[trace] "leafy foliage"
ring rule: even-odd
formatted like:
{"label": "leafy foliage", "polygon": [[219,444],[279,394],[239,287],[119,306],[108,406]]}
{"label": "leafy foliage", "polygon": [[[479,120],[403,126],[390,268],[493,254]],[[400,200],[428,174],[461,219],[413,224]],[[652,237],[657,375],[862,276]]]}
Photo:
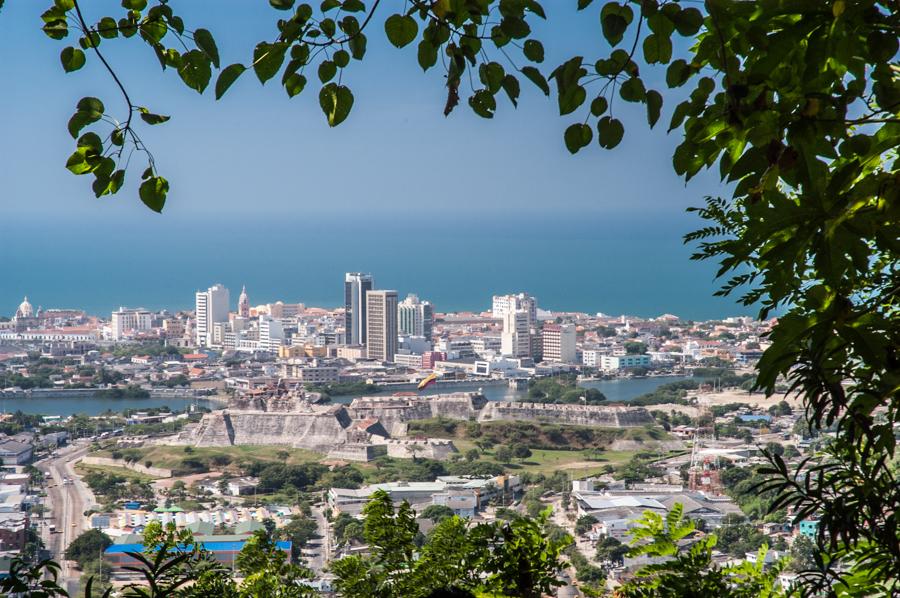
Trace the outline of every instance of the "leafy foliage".
{"label": "leafy foliage", "polygon": [[644,556],[663,560],[642,567],[637,571],[635,577],[617,592],[621,598],[700,596],[719,596],[725,598],[765,598],[783,595],[776,585],[780,564],[765,570],[764,558],[768,548],[764,546],[760,548],[756,564],[746,561],[738,565],[719,566],[712,563],[712,552],[716,542],[716,536],[694,537],[694,523],[684,518],[681,504],[676,504],[665,517],[647,510],[631,531],[632,541],[631,557]]}
{"label": "leafy foliage", "polygon": [[436,590],[453,588],[475,592],[492,592],[497,595],[537,598],[561,583],[555,577],[560,564],[559,555],[567,542],[550,540],[544,532],[549,510],[535,520],[518,517],[511,521],[474,525],[456,516],[442,518],[434,527],[416,558],[415,538],[417,531],[414,514],[406,502],[395,508],[389,496],[384,491],[377,491],[364,509],[365,540],[370,546],[370,556],[347,556],[332,563],[337,591],[349,598],[406,596],[413,597],[427,596]]}

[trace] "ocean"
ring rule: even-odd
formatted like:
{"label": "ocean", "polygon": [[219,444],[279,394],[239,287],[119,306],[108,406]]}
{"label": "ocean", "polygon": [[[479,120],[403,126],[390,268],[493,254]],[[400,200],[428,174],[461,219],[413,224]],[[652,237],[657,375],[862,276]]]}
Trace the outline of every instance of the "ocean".
{"label": "ocean", "polygon": [[0,315],[12,316],[23,296],[45,308],[78,308],[106,316],[119,306],[178,309],[193,309],[194,292],[220,282],[230,288],[233,305],[245,283],[252,305],[279,300],[326,307],[339,306],[343,299],[343,276],[346,271],[372,272],[377,288],[397,289],[402,297],[411,292],[431,301],[438,311],[489,310],[493,294],[526,291],[537,297],[540,308],[556,310],[652,317],[667,313],[694,320],[753,314],[753,310],[737,305],[733,299],[713,298],[715,264],[690,261],[691,248],[682,244],[681,236],[700,225],[696,217],[680,213],[613,215],[548,212],[546,217],[467,213],[449,216],[417,215],[373,217],[258,214],[246,217],[198,216],[133,222],[107,217],[89,222],[29,221],[8,222],[0,235]]}

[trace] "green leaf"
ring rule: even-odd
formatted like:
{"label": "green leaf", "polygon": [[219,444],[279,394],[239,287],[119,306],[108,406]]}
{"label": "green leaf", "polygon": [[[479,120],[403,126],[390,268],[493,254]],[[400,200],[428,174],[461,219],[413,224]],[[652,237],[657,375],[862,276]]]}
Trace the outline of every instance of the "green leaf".
{"label": "green leaf", "polygon": [[112,17],[104,17],[98,22],[97,31],[102,38],[110,39],[118,37],[118,29],[117,22]]}
{"label": "green leaf", "polygon": [[593,133],[591,127],[585,124],[577,123],[569,126],[566,130],[564,136],[565,145],[570,153],[575,154],[582,148],[589,145],[593,137]]}
{"label": "green leaf", "polygon": [[344,50],[339,50],[334,53],[332,58],[333,62],[340,68],[344,68],[349,64],[350,56],[348,52]]}
{"label": "green leaf", "polygon": [[582,10],[589,6],[593,1],[594,0],[578,0],[577,7],[578,10]]}
{"label": "green leaf", "polygon": [[147,6],[147,0],[122,0],[121,6],[127,9],[139,11],[143,11]]}
{"label": "green leaf", "polygon": [[86,152],[85,148],[79,148],[69,157],[66,163],[66,168],[76,175],[81,175],[91,171],[91,165],[86,162]]}
{"label": "green leaf", "polygon": [[595,98],[591,103],[590,110],[593,115],[598,117],[605,113],[608,108],[608,102],[604,96],[600,95]]}
{"label": "green leaf", "polygon": [[218,77],[215,87],[216,100],[220,99],[236,80],[246,69],[243,65],[236,63],[225,68]]}
{"label": "green leaf", "polygon": [[704,18],[700,10],[696,8],[690,7],[682,10],[675,15],[674,20],[674,25],[679,34],[686,37],[696,35],[703,24]]}
{"label": "green leaf", "polygon": [[318,77],[322,83],[326,83],[333,79],[337,72],[337,68],[334,62],[330,60],[325,60],[318,66]]}
{"label": "green leaf", "polygon": [[341,9],[345,12],[360,12],[365,11],[366,8],[364,3],[360,0],[344,0],[341,5]]}
{"label": "green leaf", "polygon": [[437,59],[437,47],[429,41],[423,39],[418,46],[418,50],[417,57],[419,65],[426,71],[436,63]]}
{"label": "green leaf", "polygon": [[492,94],[497,93],[501,86],[505,72],[503,66],[496,62],[489,62],[481,65],[479,69],[479,76],[481,81]]}
{"label": "green leaf", "polygon": [[644,100],[646,93],[645,87],[639,77],[632,77],[623,83],[620,88],[620,95],[623,100],[630,102],[639,102]]}
{"label": "green leaf", "polygon": [[626,30],[633,19],[633,12],[631,8],[626,5],[620,5],[615,2],[608,2],[601,11],[601,25],[603,34],[607,41],[613,46],[617,45],[622,39]]}
{"label": "green leaf", "polygon": [[140,113],[141,118],[147,123],[151,125],[161,124],[169,120],[171,116],[160,115],[152,113],[145,107],[139,107],[138,109]]}
{"label": "green leaf", "polygon": [[286,51],[286,46],[282,43],[273,43],[261,42],[254,48],[254,59],[253,68],[259,80],[263,84],[277,74],[283,63]]}
{"label": "green leaf", "polygon": [[684,59],[677,59],[667,66],[666,79],[667,85],[671,88],[679,87],[685,83],[691,75],[692,70],[688,64]]}
{"label": "green leaf", "polygon": [[526,77],[540,89],[542,90],[545,95],[549,96],[550,90],[548,83],[544,77],[537,68],[530,66],[526,66],[521,68],[521,73]]}
{"label": "green leaf", "polygon": [[[74,9],[74,0],[54,0],[54,3],[57,8],[63,11],[68,11]],[[2,7],[2,2],[0,2],[0,7]]]}
{"label": "green leaf", "polygon": [[269,0],[270,5],[274,8],[278,10],[291,10],[294,4],[294,0]]}
{"label": "green leaf", "polygon": [[418,33],[418,25],[416,21],[413,17],[406,15],[394,14],[385,21],[385,31],[391,44],[398,48],[402,48],[412,42],[416,37]]}
{"label": "green leaf", "polygon": [[83,67],[86,61],[85,53],[80,49],[69,46],[63,49],[60,55],[60,58],[65,72],[72,72]]}
{"label": "green leaf", "polygon": [[125,139],[125,134],[123,129],[116,128],[112,131],[111,136],[111,143],[118,146],[123,146]]}
{"label": "green leaf", "polygon": [[218,49],[215,41],[211,33],[205,29],[197,29],[194,33],[194,39],[195,43],[200,50],[202,50],[211,61],[214,66],[218,69],[220,65],[220,61]]}
{"label": "green leaf", "polygon": [[286,91],[289,97],[293,97],[300,93],[304,88],[307,81],[305,77],[298,73],[293,73],[285,80],[284,85]]}
{"label": "green leaf", "polygon": [[182,63],[178,70],[178,74],[187,86],[202,94],[208,85],[211,77],[210,59],[204,53],[199,50],[190,50],[182,55]]}
{"label": "green leaf", "polygon": [[85,97],[80,100],[76,107],[76,111],[70,119],[68,123],[68,131],[73,138],[76,138],[82,129],[89,124],[98,121],[103,116],[104,108],[103,104],[99,99],[92,97]]}
{"label": "green leaf", "polygon": [[165,178],[157,176],[151,176],[143,181],[139,189],[139,196],[143,203],[149,208],[157,213],[161,212],[165,204],[166,198],[169,188],[169,184]]}
{"label": "green leaf", "polygon": [[503,32],[512,39],[521,39],[527,37],[532,31],[524,19],[517,17],[506,17],[501,20],[500,27]]}
{"label": "green leaf", "polygon": [[541,63],[544,59],[544,48],[541,42],[536,40],[527,40],[524,44],[523,49],[523,53],[526,58],[532,62]]}
{"label": "green leaf", "polygon": [[662,95],[657,90],[647,90],[645,99],[646,105],[648,122],[651,128],[654,127],[660,116],[663,99]]}
{"label": "green leaf", "polygon": [[512,75],[506,74],[502,81],[502,87],[506,93],[513,105],[517,107],[517,101],[520,94],[520,85],[518,79]]}
{"label": "green leaf", "polygon": [[65,38],[68,34],[68,26],[65,20],[59,19],[46,23],[42,28],[42,29],[46,35],[52,39],[59,40]]}
{"label": "green leaf", "polygon": [[607,116],[600,119],[597,124],[599,145],[607,149],[611,149],[617,146],[622,140],[624,133],[624,127],[620,121],[611,117]]}
{"label": "green leaf", "polygon": [[661,34],[654,33],[647,36],[644,40],[643,45],[643,50],[645,59],[649,64],[658,63],[666,64],[671,60],[673,48],[670,38]]}
{"label": "green leaf", "polygon": [[361,60],[365,55],[367,44],[367,38],[362,32],[354,33],[348,44],[352,57],[357,60]]}
{"label": "green leaf", "polygon": [[470,106],[476,114],[484,118],[492,118],[496,109],[496,101],[493,95],[487,89],[481,89],[476,91],[473,95],[469,97],[468,102]]}
{"label": "green leaf", "polygon": [[333,83],[329,83],[320,89],[319,98],[320,105],[327,118],[329,126],[333,127],[338,125],[344,121],[351,111],[354,99],[351,90],[345,86]]}
{"label": "green leaf", "polygon": [[97,133],[89,132],[79,137],[76,144],[78,148],[85,148],[89,150],[88,155],[92,154],[100,154],[103,149],[102,141]]}

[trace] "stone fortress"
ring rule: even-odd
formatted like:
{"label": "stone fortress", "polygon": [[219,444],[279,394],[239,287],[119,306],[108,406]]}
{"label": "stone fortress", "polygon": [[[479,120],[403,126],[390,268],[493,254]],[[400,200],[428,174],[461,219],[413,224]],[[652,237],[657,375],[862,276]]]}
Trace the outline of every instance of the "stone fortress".
{"label": "stone fortress", "polygon": [[653,423],[653,417],[643,408],[618,406],[598,406],[491,401],[476,393],[454,393],[423,397],[405,394],[356,398],[348,405],[317,405],[298,393],[275,392],[267,395],[257,395],[233,399],[227,408],[206,414],[199,423],[187,427],[175,438],[175,444],[203,447],[242,445],[282,445],[325,453],[334,458],[367,461],[384,454],[402,458],[423,457],[446,460],[456,450],[451,441],[444,439],[407,438],[407,424],[411,421],[441,417],[461,421],[525,421],[611,428],[638,427]]}

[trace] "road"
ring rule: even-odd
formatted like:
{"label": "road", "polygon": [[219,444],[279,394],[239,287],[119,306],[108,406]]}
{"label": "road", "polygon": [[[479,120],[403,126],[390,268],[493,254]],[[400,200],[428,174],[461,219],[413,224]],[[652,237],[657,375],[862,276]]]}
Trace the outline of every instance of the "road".
{"label": "road", "polygon": [[[74,563],[65,560],[63,555],[70,543],[84,531],[86,520],[83,513],[95,503],[92,493],[76,475],[74,469],[74,463],[88,452],[90,445],[83,443],[63,448],[57,451],[56,456],[35,464],[37,468],[43,472],[50,472],[51,476],[47,481],[47,514],[42,531],[42,536],[52,558],[62,566],[61,577],[71,594],[77,590],[77,585],[80,574],[74,567]],[[48,525],[52,523],[56,525],[56,533],[50,534]],[[73,481],[69,484],[64,484],[65,477]]]}
{"label": "road", "polygon": [[324,507],[315,505],[312,509],[312,514],[317,523],[318,529],[322,536],[321,540],[317,539],[312,540],[303,550],[304,558],[307,566],[317,574],[321,574],[331,557],[331,550],[330,531],[328,522],[324,515]]}

